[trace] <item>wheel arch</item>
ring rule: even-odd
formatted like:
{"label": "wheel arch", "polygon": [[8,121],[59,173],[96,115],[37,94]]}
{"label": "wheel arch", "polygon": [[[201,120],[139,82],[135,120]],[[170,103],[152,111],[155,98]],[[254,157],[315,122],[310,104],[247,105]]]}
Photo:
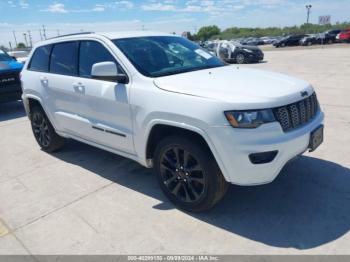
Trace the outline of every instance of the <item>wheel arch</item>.
{"label": "wheel arch", "polygon": [[227,182],[229,182],[229,178],[225,169],[224,165],[217,153],[216,149],[206,132],[199,128],[192,126],[184,124],[173,123],[165,122],[157,122],[152,125],[148,130],[146,138],[145,151],[146,164],[150,167],[152,166],[153,162],[154,153],[158,142],[164,138],[173,135],[177,135],[188,136],[201,144],[206,147],[213,156],[221,170]]}
{"label": "wheel arch", "polygon": [[38,97],[33,95],[26,95],[23,99],[24,106],[28,117],[30,118],[31,114],[32,107],[36,105],[39,106],[45,111],[44,107],[43,106],[42,100]]}
{"label": "wheel arch", "polygon": [[38,106],[42,108],[49,120],[53,126],[56,131],[56,124],[54,120],[53,122],[53,118],[52,116],[45,107],[43,102],[41,98],[37,96],[33,95],[29,95],[27,94],[23,100],[24,105],[26,113],[29,118],[31,117],[31,111],[33,107],[34,106]]}

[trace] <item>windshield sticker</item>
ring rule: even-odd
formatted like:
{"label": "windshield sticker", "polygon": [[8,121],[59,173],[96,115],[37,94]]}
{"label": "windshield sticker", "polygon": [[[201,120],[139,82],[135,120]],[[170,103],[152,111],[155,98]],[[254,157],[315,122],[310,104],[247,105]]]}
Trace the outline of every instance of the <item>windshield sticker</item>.
{"label": "windshield sticker", "polygon": [[194,51],[196,52],[196,53],[204,58],[208,60],[208,59],[212,58],[212,55],[200,49],[198,49]]}

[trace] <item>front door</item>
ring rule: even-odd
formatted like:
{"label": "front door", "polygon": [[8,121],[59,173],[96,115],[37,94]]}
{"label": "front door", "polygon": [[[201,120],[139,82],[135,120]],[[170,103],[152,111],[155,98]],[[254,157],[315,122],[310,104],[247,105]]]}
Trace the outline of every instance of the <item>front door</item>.
{"label": "front door", "polygon": [[89,126],[81,131],[83,136],[94,142],[101,144],[108,147],[128,153],[134,153],[131,112],[129,101],[128,90],[131,84],[121,84],[110,81],[91,79],[91,71],[93,64],[101,62],[113,62],[117,64],[119,72],[123,70],[110,52],[102,43],[95,41],[81,41],[79,49],[79,63],[78,70],[79,80],[76,87],[81,90],[79,101],[80,101],[82,110],[81,115],[88,122]]}

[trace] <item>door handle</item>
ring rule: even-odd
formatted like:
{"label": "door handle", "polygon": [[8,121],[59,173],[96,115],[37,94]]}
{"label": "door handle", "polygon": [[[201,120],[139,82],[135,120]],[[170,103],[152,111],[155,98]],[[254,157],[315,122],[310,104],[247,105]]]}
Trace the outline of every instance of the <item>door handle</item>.
{"label": "door handle", "polygon": [[74,82],[73,87],[75,91],[75,92],[83,94],[85,93],[85,86],[81,83],[75,83]]}
{"label": "door handle", "polygon": [[48,83],[48,78],[43,76],[39,78],[41,79],[40,80],[43,85],[47,85]]}

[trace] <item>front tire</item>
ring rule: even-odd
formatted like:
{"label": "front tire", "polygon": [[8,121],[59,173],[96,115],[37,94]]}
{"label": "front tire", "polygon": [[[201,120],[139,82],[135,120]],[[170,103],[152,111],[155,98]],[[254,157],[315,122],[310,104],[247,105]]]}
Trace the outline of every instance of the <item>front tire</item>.
{"label": "front tire", "polygon": [[237,64],[244,64],[246,61],[245,55],[243,53],[239,53],[237,54],[235,59]]}
{"label": "front tire", "polygon": [[228,188],[228,184],[225,180],[216,162],[209,149],[205,146],[195,142],[191,139],[177,136],[173,136],[163,139],[157,146],[154,159],[154,168],[159,183],[162,190],[171,202],[181,209],[193,212],[198,212],[210,209],[222,199],[226,193]]}
{"label": "front tire", "polygon": [[53,152],[57,150],[62,147],[64,143],[64,139],[56,133],[51,123],[42,108],[38,106],[34,106],[31,110],[31,122],[32,130],[37,142],[42,149],[46,152]]}

